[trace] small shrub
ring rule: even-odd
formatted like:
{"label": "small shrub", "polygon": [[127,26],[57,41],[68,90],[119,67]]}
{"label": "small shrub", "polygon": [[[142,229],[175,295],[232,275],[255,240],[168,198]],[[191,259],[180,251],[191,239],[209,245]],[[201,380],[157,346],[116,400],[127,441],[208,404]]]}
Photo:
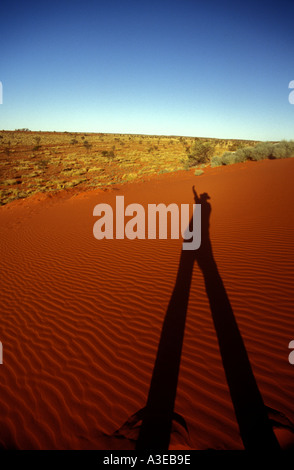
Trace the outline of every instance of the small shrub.
{"label": "small shrub", "polygon": [[278,143],[273,149],[271,157],[273,159],[287,158],[287,150],[284,146],[280,146]]}
{"label": "small shrub", "polygon": [[287,152],[287,158],[291,158],[294,157],[294,141],[290,140],[292,141],[281,141],[281,144],[286,146]]}
{"label": "small shrub", "polygon": [[240,161],[252,160],[256,159],[254,157],[254,147],[246,147],[241,149],[240,149],[235,152],[238,157]]}
{"label": "small shrub", "polygon": [[41,159],[38,163],[38,167],[41,169],[43,169],[47,168],[50,160],[48,159]]}
{"label": "small shrub", "polygon": [[215,145],[209,142],[205,142],[199,141],[196,140],[192,146],[190,150],[190,154],[188,155],[189,161],[190,166],[195,166],[195,165],[204,163],[208,162],[214,151],[214,149]]}
{"label": "small shrub", "polygon": [[273,145],[273,149],[271,158],[289,158],[294,157],[294,144],[293,140],[288,142],[283,140],[283,141]]}
{"label": "small shrub", "polygon": [[258,161],[263,159],[272,158],[274,147],[272,143],[268,142],[262,142],[253,147],[253,151],[251,156],[251,160],[253,160]]}
{"label": "small shrub", "polygon": [[196,169],[194,173],[196,175],[194,176],[199,176],[203,174],[204,172],[204,171],[200,169]]}
{"label": "small shrub", "polygon": [[101,152],[103,157],[112,158],[116,157],[115,156],[114,152],[112,150],[110,151],[104,150]]}
{"label": "small shrub", "polygon": [[92,144],[91,144],[86,140],[84,140],[83,144],[88,151],[92,146]]}
{"label": "small shrub", "polygon": [[122,176],[122,180],[127,181],[132,181],[137,178],[138,174],[137,176],[137,173],[128,173],[130,174],[125,174]]}
{"label": "small shrub", "polygon": [[217,167],[222,165],[222,158],[219,156],[213,156],[211,159],[211,167]]}
{"label": "small shrub", "polygon": [[226,152],[222,155],[221,160],[223,165],[230,165],[236,163],[236,158],[235,153],[227,152]]}
{"label": "small shrub", "polygon": [[39,136],[35,137],[35,139],[36,144],[33,148],[33,151],[37,151],[41,148],[40,141],[41,140],[40,136]]}
{"label": "small shrub", "polygon": [[22,182],[16,179],[7,179],[9,180],[2,181],[1,184],[4,185],[12,185],[19,184]]}
{"label": "small shrub", "polygon": [[237,151],[233,153],[234,157],[234,163],[242,163],[246,161],[246,155],[244,155],[244,153]]}

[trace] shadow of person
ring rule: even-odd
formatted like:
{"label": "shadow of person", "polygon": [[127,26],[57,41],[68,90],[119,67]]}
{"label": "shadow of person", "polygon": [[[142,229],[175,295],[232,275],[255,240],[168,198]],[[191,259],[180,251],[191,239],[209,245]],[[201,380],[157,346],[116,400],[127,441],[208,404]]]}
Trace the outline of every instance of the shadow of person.
{"label": "shadow of person", "polygon": [[[232,308],[214,258],[209,234],[211,207],[209,194],[203,193],[199,197],[193,185],[194,200],[196,204],[201,204],[201,244],[197,250],[182,249],[175,285],[168,306],[163,325],[150,385],[146,407],[133,415],[117,433],[118,438],[124,430],[135,426],[138,422],[142,421],[136,443],[136,450],[167,450],[169,446],[173,420],[177,422],[188,432],[187,426],[184,418],[174,412],[174,408],[182,350],[188,302],[194,263],[197,262],[203,274],[213,320],[216,332],[225,373],[241,436],[245,449],[271,450],[280,448],[271,426],[266,409],[257,385],[243,341],[234,316]],[[193,221],[193,216],[188,226],[192,234]]]}

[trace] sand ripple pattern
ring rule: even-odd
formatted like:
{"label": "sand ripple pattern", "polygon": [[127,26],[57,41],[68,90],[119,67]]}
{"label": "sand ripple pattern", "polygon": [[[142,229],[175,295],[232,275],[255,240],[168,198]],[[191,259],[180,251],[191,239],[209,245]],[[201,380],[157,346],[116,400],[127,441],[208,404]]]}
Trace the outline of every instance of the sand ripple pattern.
{"label": "sand ripple pattern", "polygon": [[[119,442],[112,436],[129,417],[145,406],[163,320],[176,277],[181,247],[181,241],[141,240],[95,240],[92,234],[94,205],[100,202],[114,203],[116,194],[125,194],[126,202],[162,202],[193,203],[191,185],[197,183],[199,192],[206,191],[212,197],[211,237],[215,258],[235,314],[265,404],[294,421],[293,396],[294,381],[293,368],[288,362],[288,342],[294,338],[294,279],[293,160],[243,165],[212,170],[197,180],[192,175],[131,186],[121,191],[90,195],[60,202],[43,202],[31,208],[28,202],[0,212],[1,308],[0,339],[3,345],[4,364],[0,366],[0,447],[12,449],[97,449],[132,447],[132,441]],[[242,444],[225,376],[201,271],[196,264],[193,273],[175,409],[186,419],[189,431],[189,445],[196,449],[242,449]],[[177,435],[172,437],[172,446],[177,447]],[[276,191],[272,195],[272,181]]]}

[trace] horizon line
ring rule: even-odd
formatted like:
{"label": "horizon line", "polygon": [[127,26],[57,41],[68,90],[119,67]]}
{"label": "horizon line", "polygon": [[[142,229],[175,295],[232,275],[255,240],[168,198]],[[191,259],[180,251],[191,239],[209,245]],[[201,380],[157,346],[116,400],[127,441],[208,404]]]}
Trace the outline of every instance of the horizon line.
{"label": "horizon line", "polygon": [[[159,137],[166,137],[173,138],[171,137],[181,138],[179,137],[188,138],[210,139],[221,140],[232,140],[247,141],[258,142],[263,141],[261,138],[260,140],[249,138],[244,138],[222,137],[200,136],[193,135],[173,134],[153,134],[143,133],[121,132],[85,131],[71,131],[63,130],[65,131],[47,130],[35,130],[23,127],[25,128],[11,129],[4,129],[0,130],[0,132],[24,132],[41,133],[70,134],[79,134],[110,135],[129,135],[136,136]],[[268,142],[277,142],[281,140],[274,140],[270,141],[268,140],[263,140]],[[286,139],[280,139],[283,140],[288,140]]]}

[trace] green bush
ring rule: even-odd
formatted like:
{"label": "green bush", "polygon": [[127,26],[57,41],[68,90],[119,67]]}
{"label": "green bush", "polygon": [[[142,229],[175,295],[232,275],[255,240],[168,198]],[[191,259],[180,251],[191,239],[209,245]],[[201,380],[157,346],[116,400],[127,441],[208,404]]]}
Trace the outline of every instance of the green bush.
{"label": "green bush", "polygon": [[222,158],[219,156],[213,156],[211,159],[211,167],[217,167],[222,165]]}
{"label": "green bush", "polygon": [[238,157],[239,162],[243,162],[247,160],[254,160],[254,147],[246,147],[236,151],[236,153]]}
{"label": "green bush", "polygon": [[286,142],[288,141],[283,141],[280,143],[284,143],[287,149],[287,153],[288,157],[293,158],[294,156],[294,141],[290,140],[292,141]]}
{"label": "green bush", "polygon": [[268,142],[262,142],[258,144],[253,148],[252,157],[251,159],[256,161],[272,157],[272,155],[274,147],[272,143]]}
{"label": "green bush", "polygon": [[234,158],[234,163],[242,163],[246,161],[246,156],[242,153],[238,151],[236,153],[235,151]]}
{"label": "green bush", "polygon": [[294,157],[294,141],[287,141],[283,140],[283,141],[273,145],[273,149],[271,158],[289,158]]}
{"label": "green bush", "polygon": [[278,145],[274,146],[271,158],[273,159],[286,158],[287,158],[287,153],[288,155],[287,149],[285,146],[277,144]]}
{"label": "green bush", "polygon": [[235,151],[237,152],[226,152],[221,156],[216,156],[212,157],[211,162],[211,167],[215,167],[223,165],[229,165],[237,163],[241,163],[245,161],[246,161],[246,157],[243,152]]}
{"label": "green bush", "polygon": [[235,153],[230,152],[226,152],[222,155],[221,160],[223,165],[230,165],[236,163],[236,157]]}
{"label": "green bush", "polygon": [[244,162],[248,160],[255,161],[266,159],[270,159],[289,158],[294,157],[294,141],[282,141],[277,143],[266,142],[262,142],[258,143],[255,147],[246,147],[236,150],[236,152],[226,152],[220,157],[214,156],[211,160],[211,166],[228,165],[236,163]]}
{"label": "green bush", "polygon": [[209,142],[204,142],[196,140],[198,141],[193,142],[195,143],[191,146],[190,153],[188,156],[189,160],[189,166],[194,166],[200,164],[207,163],[213,154],[215,145]]}

